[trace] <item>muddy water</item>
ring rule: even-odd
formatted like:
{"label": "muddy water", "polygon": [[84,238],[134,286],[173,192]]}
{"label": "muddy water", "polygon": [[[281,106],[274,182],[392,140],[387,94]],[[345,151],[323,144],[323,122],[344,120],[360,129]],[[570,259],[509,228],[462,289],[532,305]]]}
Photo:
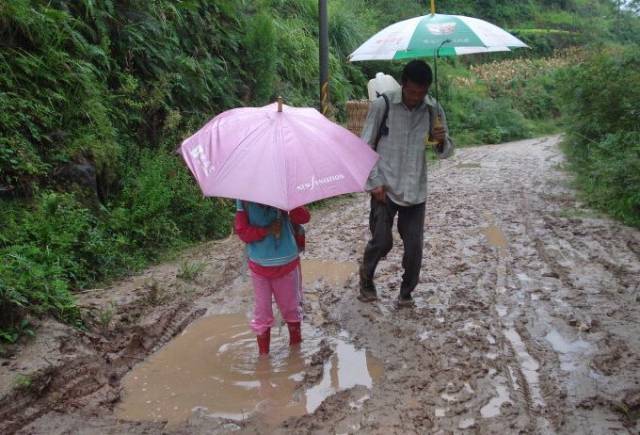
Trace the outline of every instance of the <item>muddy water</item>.
{"label": "muddy water", "polygon": [[[194,411],[200,410],[211,416],[242,420],[254,414],[269,424],[276,424],[291,416],[298,416],[313,412],[329,396],[339,391],[359,385],[370,388],[382,373],[382,363],[348,343],[348,335],[343,333],[331,340],[336,353],[324,363],[321,380],[316,385],[301,387],[312,354],[318,350],[322,335],[309,324],[303,324],[304,341],[300,348],[289,348],[287,328],[273,328],[272,333],[271,353],[268,358],[258,357],[254,335],[249,328],[247,316],[243,314],[228,314],[205,317],[193,323],[178,337],[127,375],[123,381],[124,391],[123,400],[117,410],[118,417],[125,420],[144,421],[166,421],[172,425],[188,419]],[[303,275],[306,286],[322,277],[328,284],[339,285],[355,271],[355,264],[312,260],[303,262]]]}
{"label": "muddy water", "polygon": [[310,260],[302,260],[302,274],[304,283],[308,285],[320,279],[324,280],[328,283],[335,286],[343,285],[351,275],[357,271],[357,263],[353,262],[340,262],[308,259]]}
{"label": "muddy water", "polygon": [[486,228],[482,230],[489,244],[500,249],[506,249],[508,244],[505,236],[501,229],[495,225],[491,225]]}

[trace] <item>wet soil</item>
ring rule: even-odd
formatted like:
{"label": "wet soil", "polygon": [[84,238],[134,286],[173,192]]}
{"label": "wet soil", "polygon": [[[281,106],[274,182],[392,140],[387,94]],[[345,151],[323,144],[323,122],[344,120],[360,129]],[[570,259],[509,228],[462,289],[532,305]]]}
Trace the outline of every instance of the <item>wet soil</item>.
{"label": "wet soil", "polygon": [[[365,194],[335,199],[314,213],[308,231],[303,270],[305,278],[305,345],[296,351],[286,345],[286,327],[275,332],[273,354],[266,366],[255,357],[245,323],[252,304],[241,243],[234,238],[203,244],[184,253],[179,260],[153,267],[138,276],[79,294],[89,328],[83,332],[50,320],[41,323],[36,337],[0,360],[0,433],[44,434],[199,433],[539,433],[640,433],[640,233],[586,209],[576,198],[554,137],[459,150],[454,158],[431,164],[422,272],[413,308],[397,308],[395,303],[401,280],[401,243],[397,234],[394,249],[380,264],[375,278],[381,300],[373,303],[358,302],[356,268],[368,236],[368,199]],[[170,398],[172,393],[190,391],[199,383],[215,397],[222,384],[240,387],[208,402],[166,402],[145,412],[145,402]],[[164,373],[145,386],[141,373],[173,349],[173,355],[163,365],[174,370],[179,361],[198,361],[202,367],[183,378]],[[128,401],[150,387],[157,390],[136,405]],[[193,338],[190,345],[179,347],[182,338]],[[211,364],[201,364],[209,352]]]}

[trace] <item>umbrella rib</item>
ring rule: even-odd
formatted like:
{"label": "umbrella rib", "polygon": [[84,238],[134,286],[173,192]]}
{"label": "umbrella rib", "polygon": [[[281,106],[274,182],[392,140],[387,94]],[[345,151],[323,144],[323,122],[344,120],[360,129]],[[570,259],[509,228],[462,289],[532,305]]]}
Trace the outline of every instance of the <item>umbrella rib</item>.
{"label": "umbrella rib", "polygon": [[[335,153],[337,152],[331,148],[326,148],[322,151],[330,155],[331,160],[339,160],[339,156]],[[347,170],[349,175],[353,180],[357,180],[357,178],[354,174],[354,170],[348,165],[344,165],[343,168]],[[313,133],[312,136],[321,136],[316,134],[313,128],[311,128],[307,125],[300,125],[311,133]],[[308,157],[305,153],[305,156],[308,161]],[[338,127],[342,128],[342,127],[336,124]],[[312,166],[314,165],[309,165]]]}
{"label": "umbrella rib", "polygon": [[[276,139],[281,141],[283,146],[278,148],[280,152],[284,154],[286,151],[284,148],[286,144],[284,140],[284,129],[286,125],[282,123],[282,116],[286,116],[284,112],[280,112],[276,118],[276,123],[280,123],[280,128],[275,128],[275,133],[278,137]],[[281,177],[283,185],[282,187],[282,191],[285,192],[285,202],[288,206],[289,202],[289,193],[287,183],[288,170],[287,165],[287,160],[285,155],[281,155],[281,160],[283,163],[284,177]]]}
{"label": "umbrella rib", "polygon": [[[349,172],[349,176],[353,179],[355,180],[356,178],[354,175],[352,168],[348,165],[344,165],[344,168]],[[337,160],[338,158],[335,151],[331,150],[332,158]]]}
{"label": "umbrella rib", "polygon": [[227,157],[217,171],[215,177],[213,181],[214,183],[218,181],[218,178],[222,177],[230,163],[233,159],[232,158],[240,147],[254,134],[254,132],[263,126],[263,125],[270,120],[266,118],[263,122],[259,122],[255,124],[253,128],[245,135],[229,153]]}
{"label": "umbrella rib", "polygon": [[[305,160],[309,167],[313,167],[313,166],[309,161],[309,157],[307,153],[304,153]],[[308,125],[300,123],[300,127],[305,129],[308,130],[310,130],[309,129]],[[296,143],[302,143],[302,142],[299,138],[298,140],[298,135],[295,133],[294,133],[296,137],[297,138]],[[314,137],[315,137],[315,135],[311,136]],[[310,119],[312,118],[310,117],[309,117]]]}

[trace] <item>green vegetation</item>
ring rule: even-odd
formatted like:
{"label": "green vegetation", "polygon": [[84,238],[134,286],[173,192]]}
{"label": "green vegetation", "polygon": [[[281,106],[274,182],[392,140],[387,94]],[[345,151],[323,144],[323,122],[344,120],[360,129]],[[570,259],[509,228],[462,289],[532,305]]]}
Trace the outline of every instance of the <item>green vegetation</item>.
{"label": "green vegetation", "polygon": [[97,317],[98,324],[103,332],[108,331],[112,321],[114,314],[114,306],[112,302],[105,307],[99,309]]}
{"label": "green vegetation", "polygon": [[565,72],[562,81],[563,106],[567,121],[565,149],[585,198],[590,204],[631,225],[640,226],[640,51],[637,46],[612,47],[595,51],[584,63]]}
{"label": "green vegetation", "polygon": [[14,384],[16,388],[24,391],[27,391],[31,389],[33,385],[33,380],[30,376],[21,374],[18,374],[14,380]]}
{"label": "green vegetation", "polygon": [[194,281],[201,273],[204,269],[206,265],[202,262],[198,261],[188,262],[190,261],[183,261],[180,265],[176,275],[176,277],[185,281]]}
{"label": "green vegetation", "polygon": [[[263,105],[281,94],[292,106],[316,106],[318,98],[317,0],[161,0],[149,1],[87,0],[16,0],[0,2],[0,265],[0,341],[15,342],[20,336],[31,335],[35,318],[49,315],[78,326],[82,318],[73,298],[74,291],[138,270],[171,250],[196,242],[229,234],[234,204],[221,199],[204,199],[181,160],[173,152],[182,140],[217,113],[237,105]],[[565,83],[563,99],[553,97],[568,65],[556,49],[599,43],[637,44],[640,40],[638,18],[613,1],[577,0],[478,1],[438,0],[439,12],[483,17],[513,31],[533,49],[441,61],[441,97],[458,143],[490,143],[521,138],[557,127],[557,115],[563,110],[570,115],[572,161],[584,172],[594,171],[605,192],[589,188],[598,206],[620,210],[614,213],[629,222],[637,222],[639,200],[624,196],[625,186],[637,186],[637,115],[629,81],[638,78],[620,65],[634,65],[635,56],[622,49],[586,61],[615,70],[604,74],[590,67],[599,79],[595,81],[584,71],[571,72],[575,83]],[[333,0],[329,1],[331,100],[337,120],[345,120],[345,100],[365,97],[366,83],[378,70],[398,75],[403,64],[382,62],[346,63],[346,55],[379,29],[395,21],[426,13],[425,1]],[[592,106],[594,96],[603,96],[600,84],[617,96],[625,104],[594,132],[592,111],[604,110],[604,101]],[[181,271],[187,280],[198,274],[188,266]],[[494,74],[502,68],[513,73],[498,80]]]}

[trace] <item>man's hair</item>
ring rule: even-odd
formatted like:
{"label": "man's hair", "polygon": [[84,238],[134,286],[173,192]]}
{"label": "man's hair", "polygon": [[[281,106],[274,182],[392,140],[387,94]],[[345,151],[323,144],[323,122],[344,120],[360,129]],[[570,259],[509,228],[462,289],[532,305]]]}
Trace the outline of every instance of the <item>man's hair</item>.
{"label": "man's hair", "polygon": [[429,87],[432,83],[433,79],[432,71],[428,64],[421,60],[413,60],[406,64],[402,72],[401,81],[403,85],[410,81],[416,84]]}

